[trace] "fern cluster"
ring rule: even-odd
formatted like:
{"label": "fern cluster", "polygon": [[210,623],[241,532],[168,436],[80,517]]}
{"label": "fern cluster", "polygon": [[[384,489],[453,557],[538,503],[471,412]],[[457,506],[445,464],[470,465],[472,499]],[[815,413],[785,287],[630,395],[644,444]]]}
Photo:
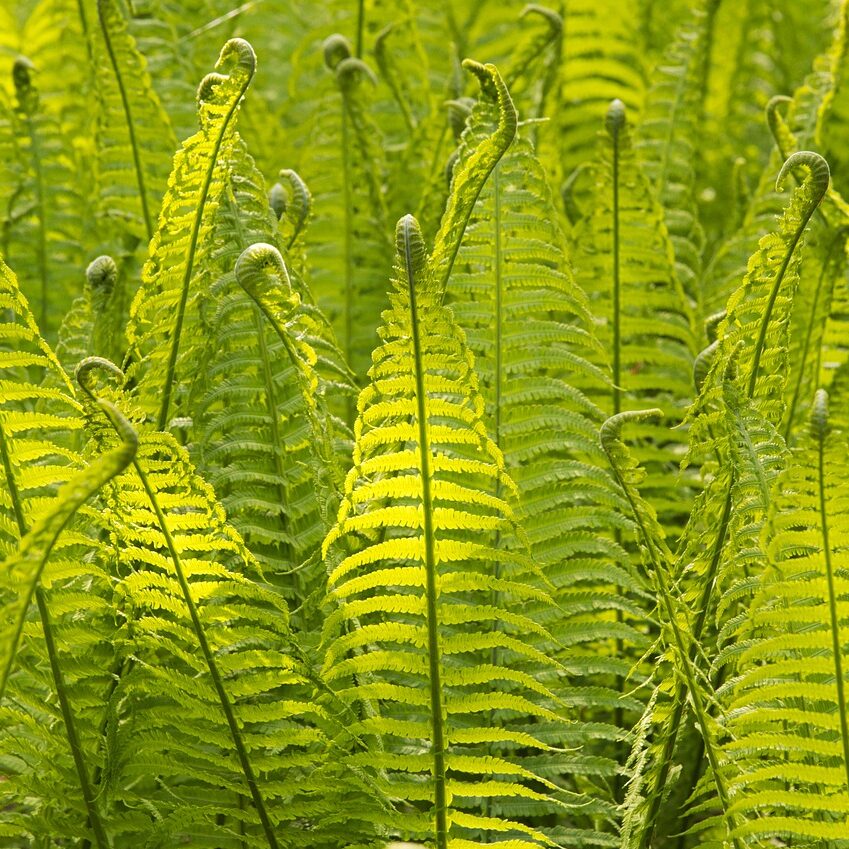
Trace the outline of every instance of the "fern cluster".
{"label": "fern cluster", "polygon": [[697,849],[849,849],[849,206],[847,200],[849,0],[574,0],[556,7],[489,0],[299,3],[294,0],[16,0],[0,5],[0,848],[361,849],[414,844],[441,849]]}

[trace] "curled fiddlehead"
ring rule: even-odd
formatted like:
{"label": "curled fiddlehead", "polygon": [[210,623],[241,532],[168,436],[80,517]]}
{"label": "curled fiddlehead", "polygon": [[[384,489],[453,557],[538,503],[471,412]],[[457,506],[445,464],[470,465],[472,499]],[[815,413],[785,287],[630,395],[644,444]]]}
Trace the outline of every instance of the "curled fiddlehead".
{"label": "curled fiddlehead", "polygon": [[234,38],[227,41],[222,48],[215,66],[215,70],[206,75],[201,81],[198,88],[197,98],[199,103],[203,103],[213,100],[218,86],[233,79],[239,83],[236,96],[232,99],[237,102],[246,91],[251,82],[256,70],[256,55],[250,43],[240,38]]}
{"label": "curled fiddlehead", "polygon": [[767,123],[781,157],[787,158],[788,153],[795,145],[795,140],[780,110],[783,106],[792,103],[792,98],[782,95],[775,95],[768,102],[765,108],[765,114]]}
{"label": "curled fiddlehead", "polygon": [[349,58],[353,55],[350,43],[345,37],[337,33],[326,38],[322,47],[324,60],[326,67],[330,70],[335,70],[338,64],[343,60]]}
{"label": "curled fiddlehead", "polygon": [[292,288],[288,272],[282,257],[275,247],[266,243],[257,243],[245,249],[239,257],[234,268],[237,282],[266,314],[272,313],[277,321],[286,321],[291,315],[300,303],[300,297]]}
{"label": "curled fiddlehead", "polygon": [[117,279],[118,273],[117,265],[111,257],[107,255],[101,255],[92,261],[88,266],[85,273],[88,284],[95,290],[103,292],[107,296],[113,289]]}
{"label": "curled fiddlehead", "polygon": [[811,151],[797,151],[789,156],[784,163],[778,175],[776,182],[776,191],[782,191],[787,175],[799,166],[806,166],[809,170],[809,174],[801,186],[802,190],[807,190],[802,211],[803,224],[802,229],[824,197],[829,188],[830,180],[830,171],[827,161],[818,153]]}
{"label": "curled fiddlehead", "polygon": [[[279,173],[280,182],[274,184],[269,194],[269,202],[279,221],[285,215],[290,223],[292,231],[287,240],[286,247],[287,252],[291,248],[303,230],[308,220],[312,210],[312,195],[304,181],[297,172],[291,169],[282,169]],[[288,189],[283,184],[288,183]]]}
{"label": "curled fiddlehead", "polygon": [[562,33],[564,24],[562,16],[554,10],[534,3],[525,5],[518,17],[522,19],[530,15],[537,15],[543,18],[549,25],[553,35],[558,35]]}

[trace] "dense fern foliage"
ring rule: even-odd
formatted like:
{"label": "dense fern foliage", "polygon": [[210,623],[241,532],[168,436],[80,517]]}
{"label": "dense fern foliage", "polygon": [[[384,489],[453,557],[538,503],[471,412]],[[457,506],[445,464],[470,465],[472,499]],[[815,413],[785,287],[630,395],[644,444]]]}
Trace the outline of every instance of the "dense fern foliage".
{"label": "dense fern foliage", "polygon": [[379,849],[409,845],[446,849],[849,849],[849,202],[849,0],[569,0],[565,3],[247,0],[8,0],[0,4],[0,849]]}

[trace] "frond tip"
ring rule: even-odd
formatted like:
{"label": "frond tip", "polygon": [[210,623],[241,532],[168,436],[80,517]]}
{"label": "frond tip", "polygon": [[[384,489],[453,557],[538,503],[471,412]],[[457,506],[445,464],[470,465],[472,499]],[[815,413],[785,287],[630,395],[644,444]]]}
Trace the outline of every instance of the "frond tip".
{"label": "frond tip", "polygon": [[823,198],[829,188],[830,178],[830,170],[827,161],[819,154],[813,151],[797,151],[789,156],[784,163],[778,175],[776,182],[776,191],[782,191],[787,175],[798,166],[807,166],[809,170],[809,175],[806,179],[811,196],[811,208],[807,215],[808,219]]}
{"label": "frond tip", "polygon": [[245,249],[239,257],[235,266],[235,274],[237,282],[252,299],[263,308],[267,308],[270,298],[286,315],[278,315],[278,319],[285,320],[295,310],[300,302],[299,295],[292,288],[288,272],[282,257],[275,247],[266,243],[257,243]]}

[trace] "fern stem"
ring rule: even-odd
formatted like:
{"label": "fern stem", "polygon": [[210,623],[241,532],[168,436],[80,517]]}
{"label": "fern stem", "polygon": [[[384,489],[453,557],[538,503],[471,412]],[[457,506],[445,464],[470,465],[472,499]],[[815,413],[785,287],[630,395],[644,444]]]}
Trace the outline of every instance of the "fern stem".
{"label": "fern stem", "polygon": [[829,167],[825,159],[818,154],[808,151],[800,151],[791,155],[782,166],[776,182],[776,188],[781,189],[785,177],[795,166],[804,165],[809,168],[810,174],[803,183],[803,187],[808,186],[811,192],[800,212],[800,221],[792,236],[771,290],[764,316],[761,322],[758,339],[754,351],[752,371],[749,379],[747,393],[750,398],[754,397],[754,393],[759,373],[760,361],[763,351],[771,315],[785,275],[796,248],[807,225],[828,190],[830,179]]}
{"label": "fern stem", "polygon": [[267,841],[270,849],[280,849],[273,831],[273,827],[266,808],[231,702],[224,686],[223,680],[207,637],[175,544],[159,502],[146,474],[139,463],[134,460],[133,464],[155,514],[166,543],[197,639],[225,717],[236,751],[238,759],[261,823]]}
{"label": "fern stem", "polygon": [[157,425],[158,431],[164,431],[167,424],[177,359],[191,280],[194,268],[194,263],[202,220],[221,146],[230,123],[252,78],[252,69],[239,93],[235,96],[222,122],[213,146],[194,216],[187,252],[180,299],[175,320],[165,380],[162,390],[162,400]]}
{"label": "fern stem", "polygon": [[847,785],[849,790],[849,719],[847,711],[840,630],[840,621],[838,615],[834,568],[829,538],[829,526],[826,496],[825,467],[825,443],[827,423],[827,414],[826,395],[823,389],[817,392],[813,421],[817,442],[818,464],[818,477],[817,481],[819,500],[822,539],[829,599],[829,611],[831,628],[840,726]]}
{"label": "fern stem", "polygon": [[[138,144],[136,137],[134,121],[121,70],[120,65],[115,54],[105,14],[105,6],[113,0],[98,0],[98,14],[100,25],[109,59],[112,66],[120,96],[125,117],[130,147],[132,151],[134,168],[139,191],[139,195],[148,242],[153,237],[153,227]],[[115,14],[120,14],[117,9],[114,9]]]}
{"label": "fern stem", "polygon": [[[343,200],[345,215],[344,249],[345,253],[345,275],[344,284],[345,300],[344,351],[346,363],[353,368],[353,319],[355,291],[353,278],[354,272],[353,247],[353,223],[351,177],[351,165],[348,151],[350,142],[347,109],[344,101],[346,94],[342,90],[343,105],[341,131],[343,174]],[[353,398],[346,398],[346,423],[349,428],[353,428],[355,405]]]}
{"label": "fern stem", "polygon": [[358,59],[362,57],[363,50],[365,15],[365,4],[364,0],[358,0],[357,7],[357,23],[355,47],[355,55]]}
{"label": "fern stem", "polygon": [[410,220],[406,218],[403,230],[404,253],[410,302],[411,328],[415,373],[420,462],[422,478],[422,500],[427,598],[428,645],[431,717],[433,736],[433,767],[435,790],[435,840],[437,849],[447,849],[448,841],[446,780],[441,673],[435,544],[435,532],[433,524],[433,500],[431,488],[430,450],[423,356],[419,329],[414,272],[411,249]]}
{"label": "fern stem", "polygon": [[73,759],[90,825],[99,849],[109,849],[110,844],[97,808],[95,795],[88,777],[85,761],[68,695],[67,689],[60,663],[54,637],[52,624],[43,587],[39,583],[35,590],[35,596],[43,631],[47,653],[65,727],[66,735]]}
{"label": "fern stem", "polygon": [[2,460],[5,477],[20,538],[24,537],[27,530],[17,483],[13,473],[8,441],[3,425],[3,420],[0,416],[0,456]]}
{"label": "fern stem", "polygon": [[44,178],[38,136],[32,116],[27,114],[27,127],[31,145],[33,170],[35,174],[37,215],[38,223],[37,256],[40,284],[40,296],[39,329],[42,334],[46,334],[48,330],[47,316],[48,312],[47,238],[46,211],[44,184]]}
{"label": "fern stem", "polygon": [[[784,435],[785,443],[789,444],[796,409],[800,397],[805,371],[805,366],[810,348],[824,280],[836,255],[841,255],[846,236],[845,230],[840,229],[834,236],[830,244],[817,281],[817,285],[809,317],[806,326],[805,338],[798,361],[798,372],[793,393],[786,415],[787,416]],[[819,361],[814,376],[818,380]]]}

